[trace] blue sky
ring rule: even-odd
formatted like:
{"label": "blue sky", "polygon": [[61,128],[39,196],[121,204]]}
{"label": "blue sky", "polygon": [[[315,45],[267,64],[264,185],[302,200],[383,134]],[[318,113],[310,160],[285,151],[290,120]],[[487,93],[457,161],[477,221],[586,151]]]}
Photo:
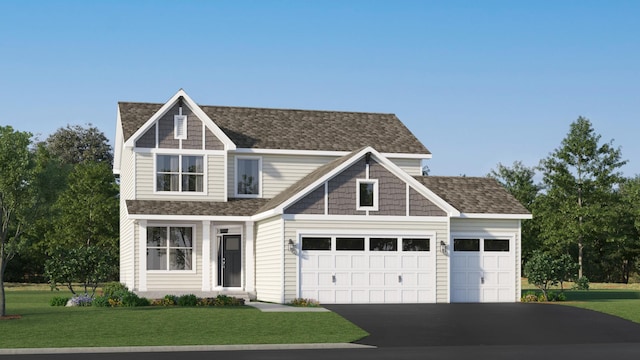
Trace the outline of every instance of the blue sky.
{"label": "blue sky", "polygon": [[181,87],[199,104],[395,113],[434,154],[428,163],[432,175],[484,176],[499,162],[508,165],[519,159],[531,167],[558,147],[578,115],[588,117],[604,141],[613,140],[629,162],[622,170],[626,176],[640,175],[640,1],[152,1],[56,1],[0,0],[0,97],[0,124],[36,134],[42,139],[66,124],[94,124],[114,141],[117,101],[165,102]]}

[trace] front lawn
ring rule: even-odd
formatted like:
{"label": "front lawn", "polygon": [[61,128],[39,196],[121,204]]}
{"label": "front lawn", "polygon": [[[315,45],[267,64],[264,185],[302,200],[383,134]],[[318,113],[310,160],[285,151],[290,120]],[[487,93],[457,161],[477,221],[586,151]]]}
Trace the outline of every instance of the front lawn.
{"label": "front lawn", "polygon": [[121,308],[79,307],[69,308],[48,306],[51,297],[69,294],[61,292],[20,290],[7,292],[7,313],[23,315],[21,319],[0,321],[0,348],[74,347],[125,346],[208,345],[246,344],[342,343],[348,343],[364,337],[367,333],[333,312],[287,313],[263,313],[251,307],[226,307],[221,308],[203,307],[155,307]]}

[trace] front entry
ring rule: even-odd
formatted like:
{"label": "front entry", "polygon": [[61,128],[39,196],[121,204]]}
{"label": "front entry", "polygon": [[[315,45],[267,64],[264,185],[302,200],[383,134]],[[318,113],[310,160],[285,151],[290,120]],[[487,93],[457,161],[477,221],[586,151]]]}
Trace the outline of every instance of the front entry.
{"label": "front entry", "polygon": [[218,276],[218,283],[222,285],[222,287],[241,287],[241,280],[242,258],[241,254],[242,244],[240,235],[223,235],[220,244],[218,260],[219,267]]}

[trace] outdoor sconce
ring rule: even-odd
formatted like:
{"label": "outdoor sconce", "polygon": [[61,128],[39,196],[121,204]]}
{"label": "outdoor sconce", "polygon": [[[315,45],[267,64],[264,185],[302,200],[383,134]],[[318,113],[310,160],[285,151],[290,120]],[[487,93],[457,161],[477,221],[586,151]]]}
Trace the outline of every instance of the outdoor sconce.
{"label": "outdoor sconce", "polygon": [[447,250],[447,247],[444,241],[441,240],[440,243],[440,251],[444,254],[446,254]]}
{"label": "outdoor sconce", "polygon": [[288,249],[291,253],[295,254],[296,252],[296,247],[292,239],[289,239],[287,245],[288,243]]}

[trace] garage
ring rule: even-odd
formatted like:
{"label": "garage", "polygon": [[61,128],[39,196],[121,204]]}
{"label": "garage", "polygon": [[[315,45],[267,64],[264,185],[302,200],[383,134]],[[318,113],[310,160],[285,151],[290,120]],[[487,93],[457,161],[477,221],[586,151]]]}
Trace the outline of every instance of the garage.
{"label": "garage", "polygon": [[300,259],[299,296],[305,298],[315,299],[324,304],[375,303],[435,303],[436,281],[436,269],[434,245],[434,236],[406,236],[396,235],[392,236],[326,235],[301,235],[299,243]]}
{"label": "garage", "polygon": [[516,280],[516,268],[514,244],[514,237],[479,237],[465,236],[463,237],[454,237],[452,241],[451,264],[451,302],[516,302],[515,288]]}

